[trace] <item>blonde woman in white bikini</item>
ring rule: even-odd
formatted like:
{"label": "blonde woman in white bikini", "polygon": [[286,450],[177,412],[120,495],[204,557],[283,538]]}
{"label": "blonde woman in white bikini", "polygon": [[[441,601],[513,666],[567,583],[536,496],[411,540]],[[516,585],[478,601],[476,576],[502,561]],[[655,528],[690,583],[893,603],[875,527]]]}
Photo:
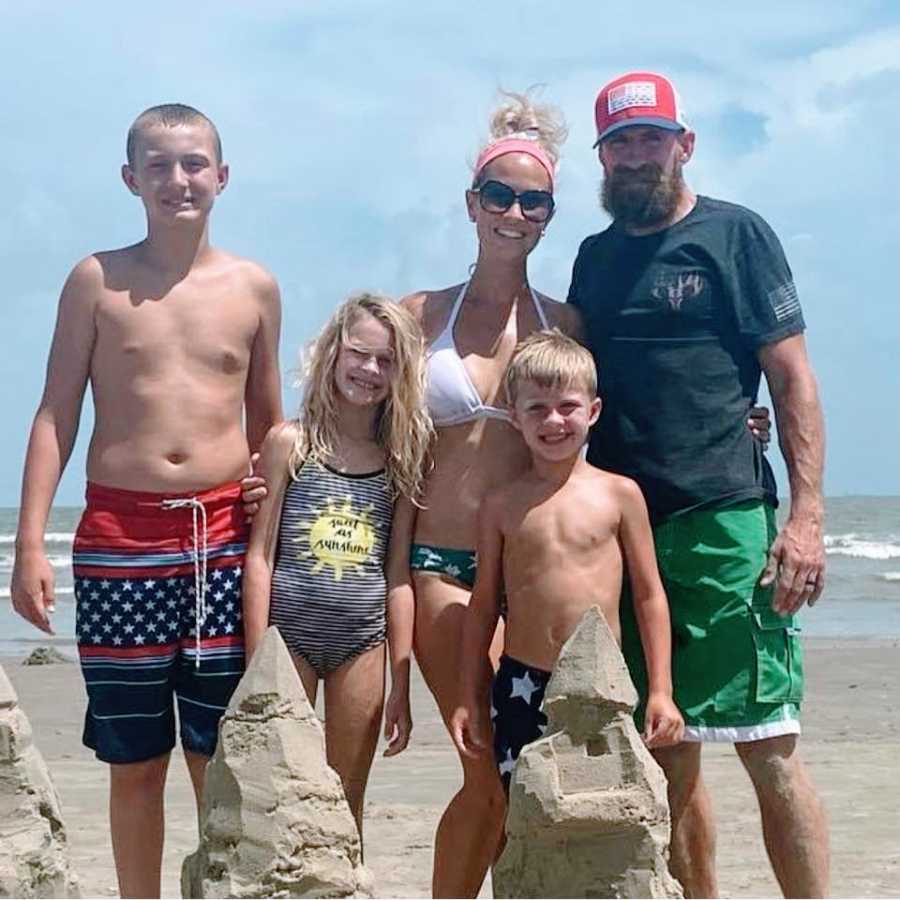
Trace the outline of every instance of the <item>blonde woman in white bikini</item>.
{"label": "blonde woman in white bikini", "polygon": [[[529,464],[525,445],[510,423],[501,386],[516,343],[534,331],[554,326],[571,335],[581,333],[576,310],[535,292],[528,282],[526,262],[552,219],[554,178],[559,146],[566,133],[560,117],[552,107],[533,105],[527,97],[509,94],[509,101],[493,114],[490,141],[479,156],[465,202],[478,237],[478,257],[468,281],[445,289],[414,294],[403,301],[420,321],[428,344],[428,406],[437,431],[433,469],[426,483],[423,507],[419,510],[411,556],[416,597],[415,652],[420,667],[447,724],[457,702],[462,621],[474,579],[478,507],[485,492],[521,472]],[[436,834],[433,881],[434,897],[475,897],[498,847],[505,813],[505,800],[493,758],[488,752],[480,759],[461,758],[464,783],[444,813]],[[502,634],[494,642],[498,655]]]}

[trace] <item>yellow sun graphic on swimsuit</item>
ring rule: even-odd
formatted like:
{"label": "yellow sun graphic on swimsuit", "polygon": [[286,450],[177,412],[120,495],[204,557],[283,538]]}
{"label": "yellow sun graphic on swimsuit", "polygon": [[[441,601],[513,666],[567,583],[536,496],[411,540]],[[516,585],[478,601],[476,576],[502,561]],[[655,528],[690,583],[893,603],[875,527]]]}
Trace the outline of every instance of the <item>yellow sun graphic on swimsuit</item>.
{"label": "yellow sun graphic on swimsuit", "polygon": [[313,521],[302,521],[297,526],[308,533],[292,540],[298,543],[308,543],[309,549],[299,555],[301,559],[316,558],[312,571],[315,575],[327,566],[332,567],[335,581],[342,580],[345,569],[353,569],[359,574],[363,574],[362,564],[370,559],[375,549],[377,538],[369,516],[374,507],[371,503],[361,511],[354,510],[351,497],[347,496],[343,502],[327,497],[325,508],[311,511],[317,518]]}

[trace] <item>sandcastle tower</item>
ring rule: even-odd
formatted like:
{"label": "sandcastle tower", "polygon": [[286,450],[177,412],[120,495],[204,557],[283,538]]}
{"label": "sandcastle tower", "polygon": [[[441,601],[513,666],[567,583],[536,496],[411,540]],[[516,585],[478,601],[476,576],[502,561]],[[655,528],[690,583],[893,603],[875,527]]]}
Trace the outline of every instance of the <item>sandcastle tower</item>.
{"label": "sandcastle tower", "polygon": [[361,863],[360,837],[337,774],[327,764],[323,730],[307,698],[278,629],[270,627],[234,694],[220,724],[218,746],[207,768],[200,820],[200,847],[185,860],[182,871],[182,895],[191,898],[222,897],[371,897],[371,877]]}
{"label": "sandcastle tower", "polygon": [[523,749],[511,781],[506,847],[493,872],[493,884],[496,897],[682,897],[680,885],[668,872],[667,858],[670,829],[665,776],[640,739],[631,716],[638,698],[617,644],[599,608],[591,608],[563,648],[546,691],[543,708],[549,719],[546,735]]}
{"label": "sandcastle tower", "polygon": [[0,897],[39,898],[70,898],[79,896],[77,882],[70,865],[66,835],[57,794],[44,761],[33,743],[30,723],[18,704],[17,694],[0,666]]}

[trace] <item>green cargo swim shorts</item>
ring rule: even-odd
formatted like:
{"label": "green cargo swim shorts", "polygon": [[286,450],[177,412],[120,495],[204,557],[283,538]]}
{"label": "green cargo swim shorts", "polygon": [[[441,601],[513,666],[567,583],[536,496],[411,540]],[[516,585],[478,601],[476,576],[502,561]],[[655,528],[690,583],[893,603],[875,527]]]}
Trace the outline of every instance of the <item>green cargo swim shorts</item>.
{"label": "green cargo swim shorts", "polygon": [[[802,655],[798,627],[793,617],[782,617],[771,609],[772,588],[759,588],[758,581],[776,533],[773,508],[762,501],[752,500],[721,508],[695,510],[669,519],[654,529],[657,559],[670,606],[673,633],[672,652],[674,698],[686,722],[685,740],[743,742],[800,732],[799,707],[803,694]],[[622,595],[622,629],[623,651],[641,700],[634,717],[642,729],[647,680],[642,650],[628,587]]]}

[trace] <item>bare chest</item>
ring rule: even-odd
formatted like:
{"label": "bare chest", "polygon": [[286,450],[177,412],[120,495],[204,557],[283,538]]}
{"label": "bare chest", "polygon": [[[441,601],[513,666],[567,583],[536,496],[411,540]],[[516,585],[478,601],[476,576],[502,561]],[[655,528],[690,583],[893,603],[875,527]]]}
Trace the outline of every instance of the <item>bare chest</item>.
{"label": "bare chest", "polygon": [[454,330],[454,345],[471,380],[482,397],[489,398],[502,395],[501,385],[514,351],[519,341],[542,326],[533,309],[518,309],[504,321],[498,321],[495,316],[486,316],[478,310],[463,310]]}
{"label": "bare chest", "polygon": [[98,306],[96,326],[97,350],[95,361],[105,360],[110,364],[133,371],[152,372],[177,365],[223,374],[237,374],[247,369],[259,319],[253,299],[228,290],[195,291],[185,288],[172,292],[161,298],[136,299],[127,292],[109,292]]}
{"label": "bare chest", "polygon": [[618,517],[606,503],[578,496],[575,491],[567,491],[544,502],[530,506],[524,505],[511,529],[512,542],[517,556],[524,559],[539,559],[562,554],[575,560],[596,558],[606,547],[617,547]]}

